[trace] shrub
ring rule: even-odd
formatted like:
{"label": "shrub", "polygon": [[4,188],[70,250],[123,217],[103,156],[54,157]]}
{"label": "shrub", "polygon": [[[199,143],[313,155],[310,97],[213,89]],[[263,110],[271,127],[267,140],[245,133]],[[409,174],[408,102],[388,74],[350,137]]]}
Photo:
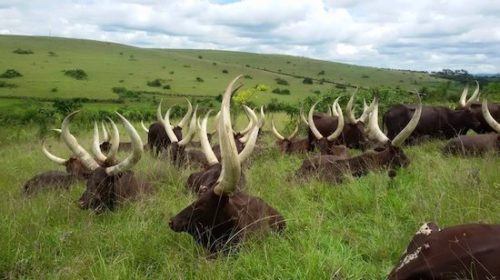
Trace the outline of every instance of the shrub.
{"label": "shrub", "polygon": [[14,50],[13,53],[20,54],[31,54],[35,53],[31,50],[26,50],[18,48],[19,49]]}
{"label": "shrub", "polygon": [[317,74],[319,75],[323,75],[326,73],[324,72],[326,71],[322,70]]}
{"label": "shrub", "polygon": [[20,77],[23,75],[13,69],[7,69],[1,76],[0,74],[0,78],[5,78],[9,79],[13,78]]}
{"label": "shrub", "polygon": [[164,84],[163,89],[167,89],[170,90],[171,88],[172,87],[168,84],[166,85],[165,86]]}
{"label": "shrub", "polygon": [[125,87],[114,87],[113,86],[112,91],[117,94],[122,94],[126,92],[127,91]]}
{"label": "shrub", "polygon": [[365,78],[369,78],[369,75],[364,74],[360,77]]}
{"label": "shrub", "polygon": [[162,85],[162,80],[160,79],[154,79],[156,80],[148,81],[147,84],[148,86],[153,87],[161,87]]}
{"label": "shrub", "polygon": [[172,75],[176,72],[173,71],[170,71],[169,74]]}
{"label": "shrub", "polygon": [[56,57],[57,55],[55,52],[51,51],[48,52],[48,53],[50,57]]}
{"label": "shrub", "polygon": [[52,87],[51,92],[56,93],[54,92],[58,92],[58,88],[56,87],[54,88],[53,89]]}
{"label": "shrub", "polygon": [[212,62],[212,65],[215,66],[218,64],[216,62]]}
{"label": "shrub", "polygon": [[247,79],[252,79],[254,78],[250,75],[245,75],[244,78]]}
{"label": "shrub", "polygon": [[275,78],[276,83],[280,85],[289,85],[289,82],[287,80],[280,78]]}
{"label": "shrub", "polygon": [[282,95],[290,95],[291,93],[289,89],[284,89],[276,88],[272,90],[272,93]]}
{"label": "shrub", "polygon": [[228,72],[229,71],[225,69],[221,71],[223,72],[221,73],[227,74]]}
{"label": "shrub", "polygon": [[56,99],[53,104],[52,106],[56,112],[60,114],[61,116],[65,116],[70,113],[79,109],[82,107],[82,103],[79,100],[75,99]]}
{"label": "shrub", "polygon": [[343,84],[337,84],[336,83],[335,88],[340,89],[346,89],[346,86]]}
{"label": "shrub", "polygon": [[202,55],[198,55],[199,60],[200,59],[203,59],[203,56]]}
{"label": "shrub", "polygon": [[204,80],[200,77],[196,77],[196,81],[199,82],[204,82]]}
{"label": "shrub", "polygon": [[73,78],[79,80],[83,80],[88,79],[88,75],[87,74],[84,70],[80,69],[73,69],[69,70],[63,70],[63,71],[65,75]]}
{"label": "shrub", "polygon": [[17,87],[17,85],[9,83],[2,81],[0,81],[0,88],[13,88]]}
{"label": "shrub", "polygon": [[312,78],[306,77],[303,79],[303,84],[313,84],[313,82]]}

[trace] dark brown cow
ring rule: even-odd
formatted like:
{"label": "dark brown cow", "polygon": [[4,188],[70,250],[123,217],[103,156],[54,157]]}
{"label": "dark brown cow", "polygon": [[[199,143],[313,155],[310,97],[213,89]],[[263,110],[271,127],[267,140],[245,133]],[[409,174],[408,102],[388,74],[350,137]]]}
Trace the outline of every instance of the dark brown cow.
{"label": "dark brown cow", "polygon": [[[363,113],[357,120],[354,116],[354,108],[353,110],[354,99],[356,92],[354,92],[349,101],[346,107],[347,116],[343,128],[342,132],[339,136],[339,144],[343,144],[350,148],[359,149],[365,149],[369,144],[366,137],[365,131],[365,125],[371,106],[369,107],[365,105]],[[315,113],[313,116],[314,123],[318,131],[323,135],[331,135],[337,128],[339,114],[335,104],[338,104],[339,97],[337,98],[332,107],[332,115],[321,113]],[[309,130],[308,135],[311,147],[310,151],[312,151],[317,143],[315,135],[310,128]],[[311,122],[302,116],[303,121],[310,127]]]}
{"label": "dark brown cow", "polygon": [[[482,106],[480,102],[478,102],[480,94],[479,89],[479,82],[475,81],[476,85],[476,89],[472,95],[469,99],[467,99],[468,91],[468,85],[465,87],[457,106],[456,110],[470,110],[474,115],[479,122],[479,125],[472,129],[478,134],[482,133],[495,132],[488,123],[484,117],[482,111]],[[488,106],[489,111],[493,117],[497,122],[500,122],[500,104],[496,103],[489,103]]]}
{"label": "dark brown cow", "polygon": [[81,180],[82,179],[72,174],[67,173],[62,171],[48,171],[37,175],[29,179],[23,186],[22,190],[25,195],[29,195],[43,190],[50,189],[69,189],[70,186]]}
{"label": "dark brown cow", "polygon": [[387,138],[380,129],[378,125],[378,97],[374,98],[375,105],[369,117],[368,134],[371,139],[379,142],[383,146],[367,152],[355,157],[345,159],[325,158],[321,155],[314,158],[305,160],[300,168],[297,172],[298,177],[303,177],[313,174],[318,175],[322,179],[336,183],[341,182],[346,175],[359,176],[365,175],[371,170],[383,169],[389,167],[391,177],[395,175],[394,169],[401,167],[405,167],[411,162],[400,147],[416,126],[420,117],[422,110],[422,104],[418,96],[418,107],[410,122],[406,126],[392,141]]}
{"label": "dark brown cow", "polygon": [[[69,131],[69,123],[71,119],[78,111],[76,111],[67,116],[64,120],[62,126],[62,138],[66,144],[70,149],[91,172],[87,180],[86,189],[79,200],[79,206],[83,209],[91,209],[96,212],[100,213],[106,210],[113,210],[117,205],[126,201],[136,199],[143,195],[152,192],[152,186],[147,182],[135,177],[132,171],[129,171],[141,158],[143,151],[143,147],[141,139],[137,132],[127,119],[118,113],[117,114],[123,122],[127,131],[131,138],[133,145],[133,151],[126,159],[119,163],[109,166],[102,166],[86,151],[78,143],[75,137]],[[105,162],[110,162],[109,155]]]}
{"label": "dark brown cow", "polygon": [[230,102],[233,85],[239,77],[236,77],[229,85],[224,94],[221,109],[221,114],[219,122],[219,141],[221,145],[222,159],[222,172],[215,184],[195,201],[172,218],[169,225],[173,231],[189,233],[197,242],[213,253],[224,251],[243,240],[247,234],[271,230],[279,232],[283,230],[286,226],[284,219],[276,210],[261,199],[242,192],[234,192],[240,179],[241,171],[241,165],[232,133],[232,129],[230,117]]}
{"label": "dark brown cow", "polygon": [[[149,149],[154,155],[158,156],[162,152],[167,149],[171,143],[171,139],[168,135],[165,128],[165,120],[162,115],[162,111],[161,107],[162,103],[161,99],[157,111],[157,122],[150,125],[149,129],[147,129],[148,133],[148,143]],[[181,141],[183,137],[182,132],[182,128],[188,123],[192,113],[193,109],[191,104],[187,98],[186,100],[188,103],[188,108],[187,112],[181,121],[175,127],[170,127],[178,141]]]}
{"label": "dark brown cow", "polygon": [[281,135],[278,131],[275,126],[274,120],[271,121],[272,131],[274,135],[277,139],[276,143],[279,148],[280,152],[284,154],[293,153],[306,153],[310,148],[309,142],[310,143],[309,139],[304,139],[294,140],[298,132],[298,126],[296,126],[295,130],[291,133],[289,137],[285,137]]}
{"label": "dark brown cow", "polygon": [[483,100],[482,110],[483,118],[495,132],[475,135],[463,135],[450,140],[442,150],[444,154],[467,155],[481,155],[488,152],[500,152],[500,124],[493,118],[488,109],[489,107],[486,100]]}
{"label": "dark brown cow", "polygon": [[76,156],[73,156],[66,160],[57,156],[56,156],[49,152],[45,146],[45,142],[42,145],[42,150],[46,157],[57,164],[62,165],[65,167],[67,173],[83,179],[88,178],[91,172]]}
{"label": "dark brown cow", "polygon": [[391,272],[388,277],[389,280],[422,279],[500,279],[500,267],[499,263],[500,249],[500,224],[463,224],[441,229],[434,223],[425,223],[417,232],[411,241],[396,267]]}

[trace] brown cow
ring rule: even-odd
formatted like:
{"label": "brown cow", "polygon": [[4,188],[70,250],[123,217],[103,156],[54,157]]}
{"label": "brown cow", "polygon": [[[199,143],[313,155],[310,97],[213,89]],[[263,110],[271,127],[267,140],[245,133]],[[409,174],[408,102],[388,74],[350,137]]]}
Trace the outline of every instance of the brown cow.
{"label": "brown cow", "polygon": [[44,190],[49,189],[69,189],[70,186],[76,183],[82,179],[72,174],[68,174],[67,172],[59,171],[46,171],[48,172],[43,172],[31,178],[24,184],[22,188],[23,194],[28,195]]}
{"label": "brown cow", "polygon": [[281,232],[286,226],[284,219],[276,210],[261,199],[242,192],[234,192],[240,179],[241,171],[241,163],[237,152],[232,130],[230,115],[230,101],[234,83],[238,80],[239,76],[230,83],[224,94],[221,109],[221,114],[219,122],[219,141],[221,145],[222,159],[222,171],[218,179],[210,189],[204,193],[194,202],[171,219],[169,226],[173,231],[189,233],[196,241],[212,253],[224,252],[244,239],[247,234],[270,230]]}
{"label": "brown cow", "polygon": [[294,140],[298,132],[298,126],[296,126],[294,130],[289,137],[285,137],[280,134],[277,130],[275,126],[274,120],[271,121],[272,130],[273,134],[279,140],[275,141],[279,148],[280,152],[284,154],[293,153],[305,153],[310,150],[309,139],[305,138],[305,139]]}
{"label": "brown cow", "polygon": [[482,110],[483,118],[495,132],[475,135],[463,135],[450,140],[442,150],[444,154],[469,155],[481,155],[488,152],[500,152],[500,125],[493,117],[489,111],[489,107],[485,98],[482,105]]}
{"label": "brown cow", "polygon": [[[479,101],[480,92],[479,91],[479,84],[476,80],[476,89],[472,95],[469,99],[467,99],[468,91],[468,85],[466,85],[456,108],[456,110],[469,110],[475,117],[480,124],[472,129],[478,134],[482,133],[495,132],[491,127],[484,117],[482,111],[482,105]],[[496,103],[488,103],[488,109],[491,114],[496,121],[500,123],[500,104]]]}
{"label": "brown cow", "polygon": [[371,139],[379,142],[383,146],[371,151],[366,152],[358,156],[346,159],[333,160],[333,158],[322,159],[321,155],[314,158],[305,160],[300,168],[297,172],[298,177],[303,177],[311,174],[318,174],[320,178],[336,183],[341,182],[346,175],[359,176],[367,174],[370,170],[374,170],[389,167],[391,176],[395,174],[393,169],[407,166],[410,161],[400,147],[404,141],[411,133],[416,126],[420,117],[422,110],[422,104],[419,96],[417,95],[419,104],[411,120],[407,125],[392,141],[388,139],[380,129],[378,125],[378,97],[374,98],[375,105],[369,117],[368,134]]}
{"label": "brown cow", "polygon": [[[152,186],[147,182],[135,177],[132,171],[129,171],[141,158],[143,151],[143,147],[141,139],[137,132],[127,119],[118,113],[117,114],[124,124],[126,129],[130,136],[133,144],[133,151],[125,160],[111,166],[102,166],[82,147],[78,143],[75,137],[69,131],[69,123],[71,119],[78,111],[68,115],[64,120],[62,126],[62,132],[61,136],[63,140],[70,149],[91,172],[87,180],[86,189],[79,200],[79,206],[83,209],[91,209],[97,213],[100,213],[108,209],[113,210],[117,204],[130,200],[135,200],[143,195],[152,192]],[[107,162],[110,162],[108,157]]]}
{"label": "brown cow", "polygon": [[417,231],[397,265],[390,273],[388,277],[389,280],[420,279],[500,279],[500,274],[500,224],[463,224],[441,229],[435,223],[426,223]]}

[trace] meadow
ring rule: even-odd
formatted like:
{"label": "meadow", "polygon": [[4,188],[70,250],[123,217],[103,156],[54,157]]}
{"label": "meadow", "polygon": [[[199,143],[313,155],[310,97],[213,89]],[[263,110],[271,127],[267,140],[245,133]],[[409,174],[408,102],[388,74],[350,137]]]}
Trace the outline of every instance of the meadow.
{"label": "meadow", "polygon": [[[64,169],[51,162],[42,154],[40,132],[59,125],[61,115],[56,114],[53,120],[42,126],[35,121],[15,125],[5,124],[0,127],[0,190],[3,195],[0,206],[0,279],[302,279],[384,279],[397,261],[421,223],[433,221],[443,227],[464,223],[500,223],[500,158],[494,154],[470,158],[442,156],[440,150],[446,141],[434,140],[403,148],[411,161],[410,167],[398,170],[396,178],[390,179],[385,171],[374,171],[361,178],[349,178],[343,183],[334,185],[315,179],[305,180],[294,177],[303,160],[314,155],[280,155],[270,130],[270,116],[275,119],[281,131],[290,131],[295,120],[288,114],[278,112],[268,116],[264,136],[259,142],[261,150],[249,159],[245,172],[247,191],[265,200],[286,218],[288,228],[281,234],[255,236],[243,243],[237,252],[214,259],[187,234],[174,233],[168,226],[169,219],[195,199],[184,187],[188,176],[198,169],[187,166],[178,168],[166,161],[157,159],[146,153],[133,170],[153,183],[157,193],[147,199],[124,205],[115,211],[98,215],[79,209],[76,202],[86,187],[82,182],[65,191],[45,191],[26,198],[21,191],[24,182],[39,172]],[[445,82],[423,73],[362,67],[295,57],[195,50],[152,50],[94,41],[0,35],[0,72],[13,67],[24,75],[7,81],[18,86],[14,88],[0,88],[0,111],[11,116],[21,115],[25,111],[51,107],[53,98],[94,97],[98,102],[84,102],[80,118],[98,111],[113,111],[125,107],[140,108],[154,115],[158,99],[165,98],[165,107],[174,104],[184,105],[183,97],[191,95],[216,97],[236,74],[252,75],[244,81],[247,87],[256,84],[276,85],[276,78],[289,80],[290,96],[265,93],[254,99],[255,104],[266,104],[272,97],[288,104],[295,104],[307,97],[330,93],[336,84],[314,80],[313,85],[303,84],[303,77],[330,76],[331,81],[340,81],[348,87],[357,84],[367,88],[381,85],[413,90],[415,86],[434,85]],[[162,91],[155,99],[116,103],[117,95],[110,89],[120,85],[132,89]],[[79,123],[77,118],[71,129],[85,148],[90,146],[90,123]],[[56,135],[46,131],[45,136],[54,154],[68,158],[69,151]],[[76,80],[65,76],[61,70],[83,68],[89,75],[88,80]],[[171,89],[151,89],[145,82],[161,77],[171,85]],[[21,55],[12,53],[17,48],[31,49],[35,54]],[[245,127],[245,118],[240,115],[236,126]],[[147,135],[135,124],[145,143]],[[196,76],[203,78],[203,82],[196,82]],[[128,139],[122,131],[123,141]]]}

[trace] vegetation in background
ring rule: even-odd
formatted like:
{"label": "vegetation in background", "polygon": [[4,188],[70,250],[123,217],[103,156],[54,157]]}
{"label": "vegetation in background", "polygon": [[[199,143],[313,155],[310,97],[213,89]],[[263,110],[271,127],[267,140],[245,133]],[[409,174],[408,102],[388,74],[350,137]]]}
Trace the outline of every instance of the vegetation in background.
{"label": "vegetation in background", "polygon": [[14,69],[7,69],[5,72],[0,75],[0,78],[4,78],[9,79],[18,77],[22,77],[22,74],[17,71]]}
{"label": "vegetation in background", "polygon": [[65,75],[73,78],[77,80],[84,80],[88,79],[88,75],[87,74],[84,70],[80,69],[73,69],[69,70],[63,70],[63,71]]}

